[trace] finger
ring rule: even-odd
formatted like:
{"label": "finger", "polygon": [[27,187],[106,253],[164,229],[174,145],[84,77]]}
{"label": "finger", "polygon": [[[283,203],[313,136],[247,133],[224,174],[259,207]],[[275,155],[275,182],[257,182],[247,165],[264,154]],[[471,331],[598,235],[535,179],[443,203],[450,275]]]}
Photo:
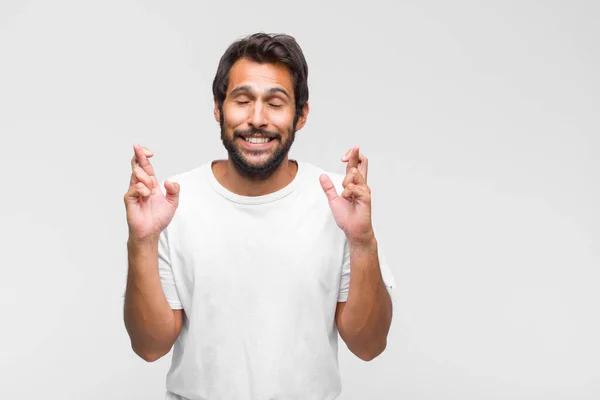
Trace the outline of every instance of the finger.
{"label": "finger", "polygon": [[350,158],[351,154],[355,149],[357,147],[354,147],[352,148],[346,152],[346,153],[342,158],[341,160],[344,162],[348,162]]}
{"label": "finger", "polygon": [[349,150],[345,153],[345,154],[341,159],[341,161],[346,162],[347,162],[349,158],[348,158],[353,149],[353,148]]}
{"label": "finger", "polygon": [[151,192],[150,191],[143,183],[139,182],[130,187],[126,194],[126,197],[131,198],[147,198],[151,196]]}
{"label": "finger", "polygon": [[341,185],[345,188],[348,184],[352,183],[360,185],[362,185],[365,183],[364,179],[362,175],[359,171],[358,168],[350,168],[347,173]]}
{"label": "finger", "polygon": [[180,187],[179,183],[166,180],[164,183],[164,185],[166,192],[165,198],[173,205],[177,208],[179,200]]}
{"label": "finger", "polygon": [[[360,149],[358,149],[359,156],[358,157],[358,168],[365,180],[365,182],[367,181],[368,167],[368,161],[367,157],[362,154],[360,154]],[[342,157],[341,161],[346,162],[350,160],[350,155],[356,148],[356,147],[351,149]],[[351,166],[347,165],[347,172]]]}
{"label": "finger", "polygon": [[368,161],[367,157],[362,154],[360,154],[359,160],[359,164],[358,169],[362,176],[363,176],[365,183],[367,183],[368,165]]}
{"label": "finger", "polygon": [[346,187],[340,196],[351,201],[354,199],[358,199],[362,201],[370,201],[370,191],[366,187],[352,183],[349,183]]}
{"label": "finger", "polygon": [[354,167],[354,168],[358,167],[359,157],[359,147],[355,146],[348,157],[349,158],[348,163],[346,167],[348,172],[349,169]]}
{"label": "finger", "polygon": [[153,179],[147,175],[145,171],[140,168],[142,167],[136,166],[132,174],[132,179],[131,184],[136,184],[134,183],[140,182],[144,184],[148,189],[152,191],[152,194],[156,193],[155,192],[155,183]]}
{"label": "finger", "polygon": [[141,197],[146,198],[150,197],[152,194],[151,190],[140,182],[136,185],[136,187]]}
{"label": "finger", "polygon": [[319,179],[324,192],[326,195],[329,202],[335,200],[338,196],[333,183],[327,174],[322,174]]}
{"label": "finger", "polygon": [[[154,154],[153,152],[148,149],[144,147],[141,148],[144,150],[144,154],[145,154],[147,158],[151,158]],[[134,155],[131,160],[131,164],[132,170],[137,164],[137,157],[134,153]]]}
{"label": "finger", "polygon": [[145,154],[142,147],[136,144],[134,144],[134,150],[136,157],[137,164],[150,176],[154,176],[154,173],[153,168],[151,164]]}
{"label": "finger", "polygon": [[138,157],[139,158],[137,151],[136,153],[136,147],[139,147],[148,160],[150,158],[155,154],[152,151],[145,147],[141,146],[137,144],[134,144],[134,155],[132,159],[132,168],[135,164],[139,165]]}

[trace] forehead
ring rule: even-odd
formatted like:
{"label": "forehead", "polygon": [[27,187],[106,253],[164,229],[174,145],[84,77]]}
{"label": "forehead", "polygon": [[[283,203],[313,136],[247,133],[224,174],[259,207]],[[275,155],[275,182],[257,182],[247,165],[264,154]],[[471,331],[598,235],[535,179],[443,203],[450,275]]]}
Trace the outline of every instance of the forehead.
{"label": "forehead", "polygon": [[242,58],[235,62],[230,71],[229,76],[227,93],[239,86],[244,85],[248,85],[259,92],[275,86],[284,88],[293,97],[293,79],[290,71],[285,65],[268,63],[259,63],[251,61],[245,58]]}

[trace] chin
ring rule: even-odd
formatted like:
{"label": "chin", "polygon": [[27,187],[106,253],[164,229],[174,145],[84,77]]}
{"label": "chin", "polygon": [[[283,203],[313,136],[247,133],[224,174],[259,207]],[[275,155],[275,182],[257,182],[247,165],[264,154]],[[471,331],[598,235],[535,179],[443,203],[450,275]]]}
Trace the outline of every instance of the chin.
{"label": "chin", "polygon": [[264,180],[269,178],[282,164],[286,157],[277,156],[276,152],[263,153],[257,157],[249,156],[247,151],[235,152],[238,154],[230,154],[230,157],[239,173],[248,178],[254,180]]}
{"label": "chin", "polygon": [[227,138],[222,129],[221,138],[223,143],[236,170],[242,175],[251,180],[263,180],[267,179],[282,165],[286,158],[290,148],[294,140],[294,132],[290,132],[291,136],[283,143],[281,137],[272,140],[269,146],[259,147],[253,149],[245,144],[245,140],[239,137]]}
{"label": "chin", "polygon": [[274,163],[278,163],[273,154],[270,154],[266,157],[261,156],[260,158],[248,157],[245,155],[240,156],[242,160],[238,159],[244,167],[248,170],[254,170],[258,173],[267,169],[275,169],[281,165],[280,161],[275,167]]}

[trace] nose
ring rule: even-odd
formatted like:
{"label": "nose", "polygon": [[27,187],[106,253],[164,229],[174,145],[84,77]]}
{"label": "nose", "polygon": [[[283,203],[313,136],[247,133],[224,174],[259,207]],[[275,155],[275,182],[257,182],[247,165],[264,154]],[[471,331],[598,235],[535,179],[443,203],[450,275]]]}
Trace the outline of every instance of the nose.
{"label": "nose", "polygon": [[261,102],[257,101],[258,102],[254,102],[253,106],[251,109],[249,117],[249,122],[248,120],[249,125],[257,129],[262,129],[266,128],[267,124],[266,112],[265,108]]}

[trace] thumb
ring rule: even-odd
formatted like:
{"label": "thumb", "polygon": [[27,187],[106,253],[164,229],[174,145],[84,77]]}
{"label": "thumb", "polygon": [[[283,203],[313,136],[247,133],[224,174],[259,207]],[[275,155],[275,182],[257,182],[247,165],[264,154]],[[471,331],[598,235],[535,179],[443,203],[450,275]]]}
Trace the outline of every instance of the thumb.
{"label": "thumb", "polygon": [[322,187],[327,197],[329,202],[333,201],[334,200],[338,197],[338,195],[335,188],[333,183],[327,174],[322,174],[319,179]]}
{"label": "thumb", "polygon": [[172,204],[177,207],[179,199],[180,187],[178,183],[165,180],[164,185],[166,192],[165,196],[168,201]]}

